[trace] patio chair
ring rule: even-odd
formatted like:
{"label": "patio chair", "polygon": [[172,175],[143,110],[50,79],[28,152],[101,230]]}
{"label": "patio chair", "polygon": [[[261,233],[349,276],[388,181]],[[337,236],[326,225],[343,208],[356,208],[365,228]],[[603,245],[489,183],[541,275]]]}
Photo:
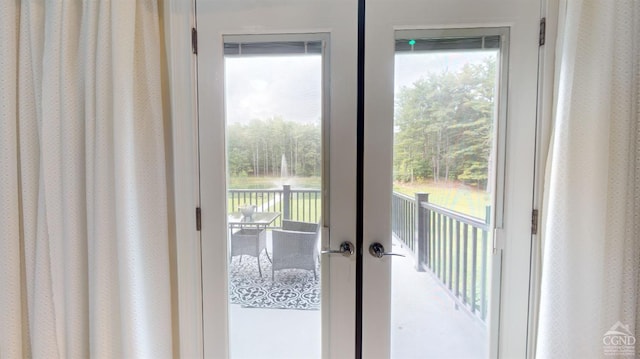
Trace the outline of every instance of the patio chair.
{"label": "patio chair", "polygon": [[282,229],[274,229],[272,232],[272,281],[275,277],[275,271],[283,269],[300,269],[313,271],[314,279],[317,279],[316,268],[318,261],[318,249],[319,231],[320,227],[318,223],[312,223],[282,220]]}

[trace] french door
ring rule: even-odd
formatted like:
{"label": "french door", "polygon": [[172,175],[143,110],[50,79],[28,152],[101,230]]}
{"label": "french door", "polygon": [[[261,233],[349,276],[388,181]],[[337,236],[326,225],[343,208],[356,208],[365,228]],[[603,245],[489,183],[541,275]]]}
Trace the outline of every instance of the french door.
{"label": "french door", "polygon": [[[374,1],[367,1],[366,16],[364,186],[363,357],[420,357],[420,353],[433,357],[526,357],[529,274],[533,186],[540,3],[536,1]],[[463,196],[449,201],[441,192],[448,186],[439,183],[421,191],[429,193],[412,202],[417,206],[414,231],[419,233],[415,242],[397,240],[395,246],[389,233],[402,237],[402,223],[395,223],[404,198],[390,193],[401,182],[411,182],[411,168],[439,181],[477,187],[470,194],[481,188],[486,196],[474,205],[465,205]],[[428,288],[423,301],[450,300],[440,312],[452,303],[456,309],[449,316],[420,314],[430,305],[406,298],[427,279],[434,280],[446,296]],[[394,256],[373,257],[366,251],[376,241],[392,252],[409,247],[413,267],[427,275],[408,279]],[[425,171],[406,152],[416,148],[415,140],[424,147],[432,160]],[[461,310],[480,323],[479,329],[464,331],[474,325],[456,323]],[[407,331],[412,329],[436,337],[444,331],[446,335],[435,341]],[[416,126],[416,117],[432,119]],[[416,351],[403,350],[413,343],[406,338],[412,338]],[[422,139],[410,133],[422,129]],[[484,90],[473,87],[486,80]],[[427,72],[415,63],[433,67]],[[446,106],[440,106],[442,96],[448,98]],[[457,196],[469,189],[457,187]],[[461,90],[465,99],[455,100]],[[470,75],[478,81],[466,82]],[[425,97],[416,101],[417,94]],[[407,308],[415,311],[407,315]]]}
{"label": "french door", "polygon": [[460,1],[368,0],[363,8],[356,0],[253,1],[197,0],[197,45],[204,356],[209,357],[260,358],[326,358],[526,357],[529,276],[538,64],[539,1]]}

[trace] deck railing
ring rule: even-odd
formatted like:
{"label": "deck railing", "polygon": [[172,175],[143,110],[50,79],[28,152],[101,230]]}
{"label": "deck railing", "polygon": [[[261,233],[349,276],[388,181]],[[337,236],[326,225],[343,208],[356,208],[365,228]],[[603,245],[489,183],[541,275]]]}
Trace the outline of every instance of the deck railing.
{"label": "deck railing", "polygon": [[[488,252],[490,207],[487,206],[485,219],[469,216],[428,202],[428,194],[418,193],[414,198],[394,192],[392,199],[392,234],[405,245],[413,254],[417,270],[430,272],[437,277],[458,305],[478,317],[481,321],[486,322],[488,305],[488,266],[490,253]],[[282,189],[259,190],[247,189],[228,190],[228,206],[230,212],[237,211],[239,207],[245,204],[255,204],[260,212],[279,212],[283,214],[270,226],[281,227],[281,219],[289,219],[308,222],[319,222],[321,213],[321,191],[312,189],[293,189],[288,185],[284,185]]]}
{"label": "deck railing", "polygon": [[415,199],[409,196],[394,191],[392,198],[392,232],[400,241],[410,249],[411,253],[415,254],[415,225],[416,203]]}
{"label": "deck railing", "polygon": [[488,250],[490,207],[486,207],[485,219],[469,216],[428,202],[428,194],[416,194],[416,199],[394,192],[392,203],[392,228],[394,236],[409,248],[414,255],[417,269],[429,271],[437,277],[457,304],[478,317],[481,321],[486,322],[488,305],[488,266],[489,254]]}
{"label": "deck railing", "polygon": [[256,205],[258,211],[265,212],[278,212],[283,215],[271,224],[272,227],[281,227],[281,219],[289,219],[300,221],[317,223],[320,219],[321,209],[321,191],[313,189],[291,189],[291,185],[283,185],[282,189],[234,189],[228,190],[228,208],[229,212],[236,212],[240,206],[248,204]]}

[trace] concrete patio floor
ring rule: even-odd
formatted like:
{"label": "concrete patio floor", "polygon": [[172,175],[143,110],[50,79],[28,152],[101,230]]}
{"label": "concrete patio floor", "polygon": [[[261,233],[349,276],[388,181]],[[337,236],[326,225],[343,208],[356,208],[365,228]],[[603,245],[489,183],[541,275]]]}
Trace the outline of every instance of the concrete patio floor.
{"label": "concrete patio floor", "polygon": [[393,257],[392,268],[392,303],[391,358],[405,359],[414,358],[488,358],[488,347],[487,330],[482,323],[463,310],[456,309],[453,300],[432,274],[425,272],[417,272],[414,268],[413,260],[403,248],[394,241],[393,252],[405,252],[408,257]]}
{"label": "concrete patio floor", "polygon": [[[393,257],[392,268],[393,291],[392,296],[392,341],[391,358],[403,359],[418,358],[487,358],[487,331],[483,324],[463,310],[457,310],[452,299],[430,273],[415,271],[411,257]],[[243,308],[239,305],[231,304],[230,309],[230,358],[247,359],[260,359],[275,358],[279,359],[320,358],[321,311],[302,310]],[[394,252],[401,252],[405,250],[394,241]],[[351,354],[345,353],[345,358],[349,358]]]}

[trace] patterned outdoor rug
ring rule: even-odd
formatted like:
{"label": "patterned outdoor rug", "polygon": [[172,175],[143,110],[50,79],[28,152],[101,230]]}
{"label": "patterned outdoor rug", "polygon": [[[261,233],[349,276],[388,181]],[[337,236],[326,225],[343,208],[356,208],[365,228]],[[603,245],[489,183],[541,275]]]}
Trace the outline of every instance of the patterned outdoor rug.
{"label": "patterned outdoor rug", "polygon": [[262,271],[262,278],[259,277],[256,257],[242,256],[242,262],[239,255],[232,259],[230,267],[230,295],[232,304],[238,304],[246,308],[265,308],[311,310],[318,310],[320,306],[320,293],[319,280],[314,280],[312,271],[302,270],[280,270],[275,272],[275,281],[271,280],[271,264],[263,252],[260,259]]}

